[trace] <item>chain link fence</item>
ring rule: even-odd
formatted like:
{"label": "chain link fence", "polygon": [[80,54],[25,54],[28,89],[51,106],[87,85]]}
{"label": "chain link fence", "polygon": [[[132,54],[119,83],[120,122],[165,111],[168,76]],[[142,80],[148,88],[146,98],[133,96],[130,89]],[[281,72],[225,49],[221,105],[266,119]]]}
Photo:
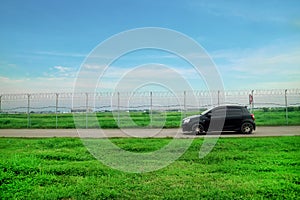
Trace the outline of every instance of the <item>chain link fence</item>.
{"label": "chain link fence", "polygon": [[253,113],[261,111],[260,116],[264,113],[276,110],[280,110],[282,115],[284,116],[285,124],[289,124],[289,112],[299,112],[300,102],[300,89],[278,90],[240,90],[218,91],[185,91],[173,93],[168,91],[121,92],[78,93],[45,93],[23,94],[4,94],[0,95],[0,112],[2,116],[1,124],[3,128],[3,123],[8,123],[5,119],[5,114],[18,119],[26,119],[28,128],[32,127],[31,115],[44,114],[51,114],[52,118],[49,122],[53,127],[58,128],[60,120],[64,120],[63,115],[70,113],[80,113],[111,112],[118,113],[118,119],[121,112],[133,112],[138,111],[149,112],[151,116],[154,111],[161,111],[165,112],[172,111],[181,112],[183,116],[189,115],[192,111],[196,112],[214,106],[222,104],[229,104],[246,105]]}

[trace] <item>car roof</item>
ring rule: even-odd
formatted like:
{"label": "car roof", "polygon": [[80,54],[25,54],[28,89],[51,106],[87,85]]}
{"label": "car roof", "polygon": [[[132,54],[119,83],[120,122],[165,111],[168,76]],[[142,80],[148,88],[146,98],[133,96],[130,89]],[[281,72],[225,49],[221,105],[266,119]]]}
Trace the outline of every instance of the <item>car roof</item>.
{"label": "car roof", "polygon": [[247,106],[237,105],[221,105],[217,106],[211,109],[222,108],[227,108],[225,109],[232,108],[247,108]]}

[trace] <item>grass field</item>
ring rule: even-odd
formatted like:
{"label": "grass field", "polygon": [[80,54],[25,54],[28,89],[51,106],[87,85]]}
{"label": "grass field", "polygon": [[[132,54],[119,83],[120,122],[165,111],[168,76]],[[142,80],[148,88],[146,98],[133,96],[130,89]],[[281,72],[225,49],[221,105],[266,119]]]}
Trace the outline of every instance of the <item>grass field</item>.
{"label": "grass field", "polygon": [[[256,124],[260,126],[261,125],[269,125],[274,126],[283,125],[287,125],[286,114],[286,112],[284,108],[280,109],[270,109],[266,110],[262,109],[260,110],[256,110],[253,112],[255,116],[256,120]],[[300,125],[300,109],[296,109],[298,110],[294,110],[288,111],[288,125]]]}
{"label": "grass field", "polygon": [[[132,174],[114,170],[102,164],[91,156],[79,139],[61,138],[37,139],[0,138],[0,175],[0,199],[268,199],[299,199],[300,186],[300,137],[251,138],[223,138],[219,140],[212,152],[203,159],[198,159],[198,152],[203,140],[199,138],[195,140],[186,153],[169,166],[158,171],[140,174]],[[111,139],[117,145],[129,151],[138,152],[153,151],[168,143],[171,139],[136,139],[128,138],[119,139]]]}
{"label": "grass field", "polygon": [[[128,113],[122,111],[119,115],[119,127],[145,127],[149,126],[153,127],[176,128],[180,126],[181,121],[184,116],[181,112],[153,112],[151,121],[151,115],[147,112],[132,112]],[[0,113],[0,128],[56,128],[56,114],[30,114],[30,119],[28,120],[28,114],[10,114]],[[254,112],[256,119],[257,126],[272,125],[287,125],[285,109],[265,109],[255,110]],[[87,114],[87,128],[95,128],[100,124],[101,128],[118,128],[118,115],[110,112],[99,112],[101,113],[96,113],[97,121],[93,120],[93,113]],[[65,114],[57,114],[57,128],[75,128],[73,114],[67,113]],[[288,112],[288,125],[300,125],[300,109],[298,107]],[[79,126],[86,128],[86,114],[75,114],[80,119]],[[197,114],[200,112],[187,112],[186,116]]]}

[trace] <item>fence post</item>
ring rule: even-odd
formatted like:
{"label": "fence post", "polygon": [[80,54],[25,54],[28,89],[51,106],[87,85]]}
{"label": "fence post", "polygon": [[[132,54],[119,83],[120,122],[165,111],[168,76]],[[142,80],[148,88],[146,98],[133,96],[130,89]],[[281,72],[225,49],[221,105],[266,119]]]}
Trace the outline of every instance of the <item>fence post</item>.
{"label": "fence post", "polygon": [[117,96],[118,100],[117,105],[118,115],[117,124],[119,128],[120,126],[120,94],[121,93],[117,92]]}
{"label": "fence post", "polygon": [[58,127],[58,98],[59,94],[57,92],[56,95],[56,106],[55,110],[56,118],[56,130]]}
{"label": "fence post", "polygon": [[2,95],[0,95],[0,113],[2,113]]}
{"label": "fence post", "polygon": [[153,105],[153,101],[152,97],[153,99],[152,92],[151,90],[150,92],[150,127],[152,127],[152,117],[153,111],[152,113]]}
{"label": "fence post", "polygon": [[86,97],[86,117],[85,115],[86,119],[86,130],[88,127],[88,93],[85,93]]}
{"label": "fence post", "polygon": [[285,89],[285,100],[286,114],[286,123],[288,126],[288,107],[287,94],[287,89]]}
{"label": "fence post", "polygon": [[30,128],[31,126],[30,111],[30,96],[32,95],[28,94],[27,95],[27,128]]}
{"label": "fence post", "polygon": [[251,113],[253,113],[254,105],[254,90],[251,91],[252,100],[251,109]]}
{"label": "fence post", "polygon": [[220,90],[218,90],[218,107],[220,104]]}
{"label": "fence post", "polygon": [[186,91],[184,91],[184,117],[186,117],[186,108],[187,110],[186,105]]}

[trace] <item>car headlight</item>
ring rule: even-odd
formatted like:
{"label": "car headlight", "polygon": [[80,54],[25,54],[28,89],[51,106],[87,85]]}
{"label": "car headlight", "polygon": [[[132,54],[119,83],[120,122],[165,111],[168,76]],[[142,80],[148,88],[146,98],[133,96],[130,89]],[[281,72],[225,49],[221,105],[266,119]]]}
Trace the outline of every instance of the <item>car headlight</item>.
{"label": "car headlight", "polygon": [[190,118],[186,118],[183,120],[183,124],[189,123],[190,122]]}

